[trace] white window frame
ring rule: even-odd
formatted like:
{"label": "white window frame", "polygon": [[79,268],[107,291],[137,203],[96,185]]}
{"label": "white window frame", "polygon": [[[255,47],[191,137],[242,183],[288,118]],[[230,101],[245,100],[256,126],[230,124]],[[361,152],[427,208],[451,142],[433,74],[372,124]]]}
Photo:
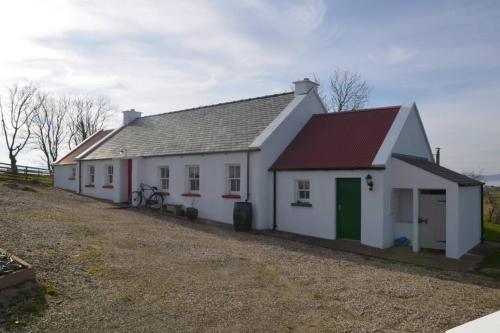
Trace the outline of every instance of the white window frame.
{"label": "white window frame", "polygon": [[113,184],[114,176],[114,166],[111,164],[107,164],[109,165],[105,165],[105,184],[107,185],[111,185]]}
{"label": "white window frame", "polygon": [[[241,190],[241,165],[239,164],[228,164],[226,167],[226,193],[231,194],[240,194]],[[231,169],[237,167],[238,169],[238,174],[237,178],[234,174],[232,176],[231,173]],[[237,186],[237,190],[232,189],[233,182],[238,185]]]}
{"label": "white window frame", "polygon": [[[186,188],[188,193],[196,193],[200,192],[200,181],[201,177],[200,173],[201,169],[199,165],[189,165],[187,166],[186,167]],[[197,176],[199,177],[191,177],[191,169],[193,168],[197,168]],[[193,187],[191,187],[193,181],[196,183],[197,180],[198,187],[197,189],[193,189]],[[196,174],[193,175],[196,176]]]}
{"label": "white window frame", "polygon": [[[308,179],[296,179],[295,182],[295,201],[298,202],[310,203],[311,197],[311,191],[310,180]],[[302,198],[302,194],[307,194],[307,198],[303,197]]]}
{"label": "white window frame", "polygon": [[95,183],[95,166],[93,165],[89,165],[88,168],[88,180],[89,185],[94,185]]}
{"label": "white window frame", "polygon": [[[164,190],[169,190],[170,186],[170,167],[168,166],[160,166],[159,169],[159,189]],[[162,173],[163,169],[166,169],[167,171],[167,175],[166,177],[162,177],[164,176]],[[163,186],[164,182],[165,180],[166,186],[166,187]]]}

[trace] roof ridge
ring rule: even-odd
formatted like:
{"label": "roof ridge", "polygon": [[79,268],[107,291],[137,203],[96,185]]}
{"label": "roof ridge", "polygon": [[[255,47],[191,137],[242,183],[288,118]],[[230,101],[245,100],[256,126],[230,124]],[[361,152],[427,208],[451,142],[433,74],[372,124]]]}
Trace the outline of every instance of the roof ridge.
{"label": "roof ridge", "polygon": [[290,92],[286,92],[267,95],[237,100],[206,105],[200,106],[184,109],[172,111],[169,111],[151,115],[147,115],[140,118],[137,119],[140,119],[150,117],[159,116],[167,114],[177,113],[182,112],[199,110],[200,109],[219,106],[243,102],[273,97],[292,94],[295,93],[292,91]]}
{"label": "roof ridge", "polygon": [[389,106],[377,107],[361,109],[357,109],[345,111],[331,112],[319,114],[315,114],[312,116],[324,116],[343,115],[355,113],[366,112],[380,111],[381,110],[388,109],[401,108],[401,105],[392,105],[394,106]]}

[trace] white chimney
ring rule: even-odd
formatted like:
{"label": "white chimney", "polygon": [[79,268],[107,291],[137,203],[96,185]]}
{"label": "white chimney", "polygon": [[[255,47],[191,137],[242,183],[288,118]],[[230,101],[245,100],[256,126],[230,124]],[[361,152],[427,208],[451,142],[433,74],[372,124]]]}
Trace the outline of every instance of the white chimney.
{"label": "white chimney", "polygon": [[129,110],[123,111],[123,125],[125,126],[129,124],[133,121],[138,118],[140,118],[142,113],[140,112],[135,111],[135,109],[131,109]]}
{"label": "white chimney", "polygon": [[295,95],[301,95],[306,94],[312,89],[314,89],[317,93],[317,88],[319,84],[313,81],[309,80],[309,78],[303,78],[305,79],[293,82],[295,86]]}

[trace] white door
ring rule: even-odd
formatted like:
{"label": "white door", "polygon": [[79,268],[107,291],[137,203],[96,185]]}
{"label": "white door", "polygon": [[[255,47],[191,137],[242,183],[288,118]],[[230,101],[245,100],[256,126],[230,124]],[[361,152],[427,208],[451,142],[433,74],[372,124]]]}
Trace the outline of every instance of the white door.
{"label": "white door", "polygon": [[445,249],[446,245],[446,194],[441,191],[422,191],[420,195],[419,206],[419,220],[420,242],[420,246],[423,248],[438,249]]}

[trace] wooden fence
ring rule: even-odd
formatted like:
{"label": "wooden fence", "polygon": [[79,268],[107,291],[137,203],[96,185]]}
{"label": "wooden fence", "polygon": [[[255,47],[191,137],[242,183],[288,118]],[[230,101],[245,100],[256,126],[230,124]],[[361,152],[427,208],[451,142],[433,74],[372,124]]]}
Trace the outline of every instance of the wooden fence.
{"label": "wooden fence", "polygon": [[17,170],[13,170],[10,164],[4,163],[0,163],[0,180],[18,180],[44,184],[52,186],[53,182],[53,176],[48,169],[34,167],[22,165],[17,165]]}

